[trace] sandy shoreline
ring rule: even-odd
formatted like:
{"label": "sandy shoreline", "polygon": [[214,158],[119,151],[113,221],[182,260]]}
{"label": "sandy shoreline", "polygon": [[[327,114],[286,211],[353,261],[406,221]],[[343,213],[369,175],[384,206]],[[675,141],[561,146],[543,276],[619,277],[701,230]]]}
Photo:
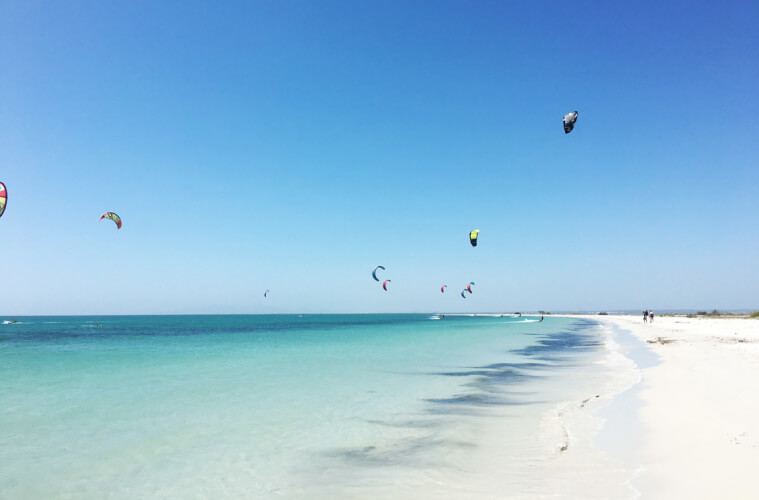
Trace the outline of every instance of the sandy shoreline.
{"label": "sandy shoreline", "polygon": [[572,373],[581,380],[593,380],[588,393],[577,397],[577,393],[540,416],[540,443],[530,443],[543,449],[542,457],[514,461],[502,447],[511,441],[506,436],[513,420],[496,422],[480,429],[485,438],[479,438],[472,462],[465,465],[463,477],[440,477],[439,488],[412,489],[407,495],[394,491],[396,498],[547,498],[588,499],[759,498],[759,484],[752,467],[759,462],[759,319],[660,317],[652,324],[644,324],[640,315],[574,315],[565,317],[589,319],[601,325],[606,345],[606,356]]}
{"label": "sandy shoreline", "polygon": [[[597,321],[613,330],[617,339],[629,335],[648,346],[648,360],[643,352],[626,353],[638,365],[640,381],[598,408],[593,414],[605,420],[601,429],[596,429],[595,446],[615,462],[617,467],[590,470],[567,455],[567,468],[594,476],[602,470],[628,470],[631,497],[654,498],[759,498],[759,482],[753,475],[759,456],[759,319],[722,319],[671,317],[657,317],[654,324],[644,324],[639,316],[584,316]],[[584,498],[604,496],[601,491],[591,488],[583,493]],[[630,343],[621,350],[635,349]],[[580,435],[579,442],[589,437]],[[650,360],[651,351],[657,356]]]}

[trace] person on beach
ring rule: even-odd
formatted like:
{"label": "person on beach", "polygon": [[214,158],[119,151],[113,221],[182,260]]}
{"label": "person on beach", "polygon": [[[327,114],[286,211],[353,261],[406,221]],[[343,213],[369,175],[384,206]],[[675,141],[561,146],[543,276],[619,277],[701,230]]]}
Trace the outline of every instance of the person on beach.
{"label": "person on beach", "polygon": [[644,323],[647,323],[649,312],[648,310],[644,310],[643,313],[643,319]]}
{"label": "person on beach", "polygon": [[651,311],[649,311],[649,322],[652,323],[654,322],[654,313]]}

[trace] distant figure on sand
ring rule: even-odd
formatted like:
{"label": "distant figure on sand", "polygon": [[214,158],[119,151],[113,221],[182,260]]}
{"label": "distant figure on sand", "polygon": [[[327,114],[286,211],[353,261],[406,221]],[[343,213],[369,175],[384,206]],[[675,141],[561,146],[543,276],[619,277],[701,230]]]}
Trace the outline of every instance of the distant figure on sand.
{"label": "distant figure on sand", "polygon": [[648,310],[644,310],[643,313],[643,319],[644,323],[646,323],[648,319],[649,312]]}
{"label": "distant figure on sand", "polygon": [[649,311],[649,322],[652,323],[654,322],[654,313],[651,311]]}

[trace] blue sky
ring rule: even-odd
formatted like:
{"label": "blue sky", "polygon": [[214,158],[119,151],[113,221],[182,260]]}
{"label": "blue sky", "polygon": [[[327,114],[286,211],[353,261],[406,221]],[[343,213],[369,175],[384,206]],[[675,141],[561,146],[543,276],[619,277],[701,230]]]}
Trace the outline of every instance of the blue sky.
{"label": "blue sky", "polygon": [[[2,284],[0,315],[65,314],[470,311],[666,308],[759,308],[759,139],[759,33],[759,5],[755,2],[418,2],[40,2],[11,0],[0,4],[0,181],[7,183],[10,203],[0,222]],[[378,264],[386,266],[392,289],[384,293],[369,273]],[[565,136],[560,123],[563,113],[580,111],[575,131]],[[125,220],[123,230],[97,218],[105,211],[115,211]],[[457,293],[470,280],[478,285],[465,301]],[[469,247],[468,231],[480,228],[480,246]]]}

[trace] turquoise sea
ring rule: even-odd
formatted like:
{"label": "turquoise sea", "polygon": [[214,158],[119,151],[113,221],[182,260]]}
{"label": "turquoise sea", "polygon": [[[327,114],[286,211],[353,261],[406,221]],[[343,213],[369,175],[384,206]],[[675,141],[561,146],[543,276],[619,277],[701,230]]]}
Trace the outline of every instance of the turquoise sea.
{"label": "turquoise sea", "polygon": [[541,438],[543,416],[560,402],[585,397],[601,374],[595,366],[606,355],[601,327],[584,319],[548,317],[541,323],[534,317],[409,314],[382,315],[277,315],[73,317],[24,317],[12,325],[6,317],[0,323],[0,498],[359,498],[418,497],[418,491],[457,491],[465,497],[479,466],[488,460],[480,451],[493,448],[492,429],[499,428],[497,449],[510,474],[529,474],[529,467],[552,450]]}

